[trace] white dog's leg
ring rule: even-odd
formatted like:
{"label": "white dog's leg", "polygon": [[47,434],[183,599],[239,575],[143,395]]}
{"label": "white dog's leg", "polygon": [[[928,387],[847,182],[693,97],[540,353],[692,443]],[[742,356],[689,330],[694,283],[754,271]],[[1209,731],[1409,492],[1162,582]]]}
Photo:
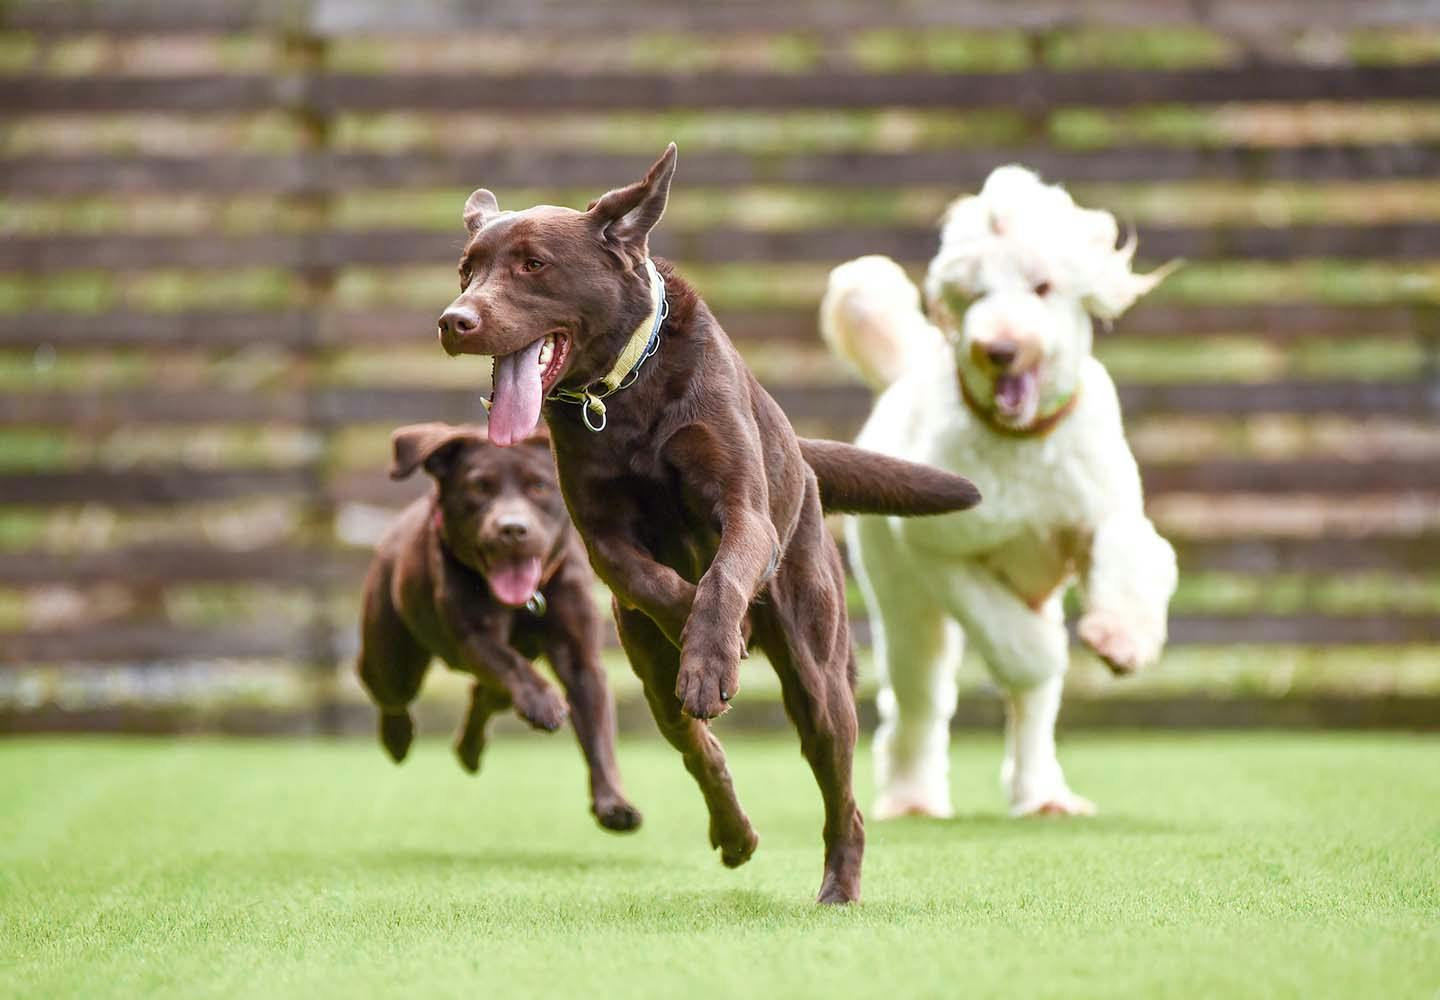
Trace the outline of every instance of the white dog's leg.
{"label": "white dog's leg", "polygon": [[1117,674],[1130,674],[1157,661],[1166,639],[1168,604],[1177,583],[1176,559],[1172,548],[1141,513],[1111,516],[1102,521],[1094,534],[1085,581],[1085,611],[1078,624],[1079,637]]}
{"label": "white dog's leg", "polygon": [[1056,814],[1089,815],[1095,811],[1093,804],[1069,790],[1056,754],[1054,728],[1060,705],[1069,652],[1059,594],[1055,595],[1038,611],[1029,607],[984,568],[967,564],[947,574],[948,598],[999,685],[1007,691],[1006,752],[1000,775],[1010,799],[1012,815]]}
{"label": "white dog's leg", "polygon": [[955,676],[962,656],[963,637],[958,624],[917,585],[911,569],[880,519],[856,519],[846,524],[857,577],[869,612],[878,682],[877,705],[880,717],[874,744],[876,799],[870,815],[880,820],[909,815],[947,817],[952,814],[949,786],[949,726],[956,702]]}
{"label": "white dog's leg", "polygon": [[1013,742],[1013,757],[1002,770],[1014,815],[1092,815],[1096,812],[1094,804],[1070,790],[1062,772],[1056,751],[1054,729],[1062,697],[1063,679],[1062,674],[1031,688],[1009,692],[1006,705],[1007,735]]}

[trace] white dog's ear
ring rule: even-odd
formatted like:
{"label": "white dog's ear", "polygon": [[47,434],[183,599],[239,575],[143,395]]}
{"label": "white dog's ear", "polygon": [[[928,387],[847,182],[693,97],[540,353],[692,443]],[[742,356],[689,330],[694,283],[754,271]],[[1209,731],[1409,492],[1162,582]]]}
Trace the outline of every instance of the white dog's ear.
{"label": "white dog's ear", "polygon": [[1094,247],[1093,253],[1085,255],[1092,264],[1085,282],[1084,306],[1094,317],[1107,321],[1117,319],[1139,298],[1150,291],[1182,264],[1181,260],[1173,260],[1148,274],[1137,274],[1132,269],[1132,262],[1139,240],[1132,227],[1124,244],[1116,248],[1118,227],[1111,213],[1097,210],[1081,210],[1078,224],[1085,233],[1086,241]]}

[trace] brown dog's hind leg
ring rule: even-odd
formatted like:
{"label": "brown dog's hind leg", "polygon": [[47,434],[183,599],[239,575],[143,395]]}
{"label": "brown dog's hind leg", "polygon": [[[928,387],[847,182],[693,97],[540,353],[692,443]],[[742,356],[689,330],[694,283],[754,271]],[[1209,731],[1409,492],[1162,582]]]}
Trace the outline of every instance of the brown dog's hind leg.
{"label": "brown dog's hind leg", "polygon": [[457,737],[454,749],[461,766],[470,774],[478,773],[481,757],[486,743],[486,729],[491,716],[511,706],[511,698],[505,691],[490,687],[476,680],[472,686],[470,705]]}
{"label": "brown dog's hind leg", "polygon": [[[618,832],[631,832],[641,827],[641,812],[627,800],[622,786],[614,748],[616,729],[614,707],[602,665],[592,646],[567,636],[549,645],[547,657],[566,692],[571,721],[588,767],[593,814],[601,827]],[[585,623],[585,635],[594,634],[594,620]]]}
{"label": "brown dog's hind leg", "polygon": [[[843,571],[834,544],[828,537],[816,537],[807,553],[787,565],[771,588],[771,603],[754,614],[757,639],[771,660],[781,683],[785,707],[800,736],[801,747],[820,789],[825,809],[824,838],[825,850],[824,877],[816,900],[821,903],[846,903],[859,901],[865,827],[852,788],[852,768],[858,728],[853,689],[854,666],[844,611]],[[799,534],[803,548],[807,536],[803,529]]]}
{"label": "brown dog's hind leg", "polygon": [[710,814],[709,835],[712,846],[720,850],[723,864],[733,868],[744,864],[754,854],[759,839],[737,799],[722,749],[707,724],[685,714],[675,693],[680,652],[645,614],[614,607],[619,636],[633,670],[642,682],[653,716],[662,735],[682,754],[685,765],[699,786]]}

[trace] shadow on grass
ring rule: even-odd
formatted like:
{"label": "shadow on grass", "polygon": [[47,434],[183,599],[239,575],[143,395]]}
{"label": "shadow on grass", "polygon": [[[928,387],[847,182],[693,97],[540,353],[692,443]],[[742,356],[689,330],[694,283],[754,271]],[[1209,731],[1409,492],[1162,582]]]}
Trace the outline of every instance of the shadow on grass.
{"label": "shadow on grass", "polygon": [[486,848],[466,849],[409,848],[400,847],[363,852],[356,859],[367,867],[377,867],[390,871],[426,873],[431,872],[450,873],[461,871],[479,875],[488,871],[517,870],[548,874],[624,870],[642,870],[654,864],[643,859],[621,855],[538,849],[526,851]]}
{"label": "shadow on grass", "polygon": [[909,817],[879,822],[866,826],[872,832],[883,832],[887,839],[902,840],[909,834],[941,834],[962,839],[993,839],[1016,840],[1035,837],[1083,836],[1093,834],[1118,835],[1176,834],[1202,832],[1193,825],[1163,821],[1151,816],[1105,814],[1089,817],[1068,817],[1040,816],[1017,818],[995,813],[960,813],[949,819]]}

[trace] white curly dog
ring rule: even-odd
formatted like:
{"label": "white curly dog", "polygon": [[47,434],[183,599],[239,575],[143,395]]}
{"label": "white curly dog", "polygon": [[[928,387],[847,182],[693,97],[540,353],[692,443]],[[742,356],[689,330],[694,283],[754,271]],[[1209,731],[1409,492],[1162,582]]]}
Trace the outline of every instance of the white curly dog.
{"label": "white curly dog", "polygon": [[834,269],[819,317],[824,338],[880,394],[857,443],[881,452],[962,472],[978,484],[986,500],[965,515],[914,519],[851,517],[844,524],[849,550],[872,623],[880,684],[874,816],[949,816],[948,741],[963,643],[971,640],[1007,697],[1003,779],[1013,815],[1094,813],[1094,805],[1069,789],[1057,757],[1054,732],[1070,652],[1061,599],[1073,582],[1084,589],[1078,636],[1120,675],[1156,661],[1166,640],[1167,608],[1178,578],[1174,553],[1144,513],[1138,468],[1124,437],[1116,391],[1106,370],[1092,355],[1092,317],[1112,321],[1165,275],[1132,273],[1133,239],[1117,250],[1117,225],[1110,213],[1080,208],[1064,190],[1015,165],[994,170],[979,194],[954,201],[943,219],[941,245],[926,278],[927,321],[916,288],[897,264],[885,257],[863,257]]}

